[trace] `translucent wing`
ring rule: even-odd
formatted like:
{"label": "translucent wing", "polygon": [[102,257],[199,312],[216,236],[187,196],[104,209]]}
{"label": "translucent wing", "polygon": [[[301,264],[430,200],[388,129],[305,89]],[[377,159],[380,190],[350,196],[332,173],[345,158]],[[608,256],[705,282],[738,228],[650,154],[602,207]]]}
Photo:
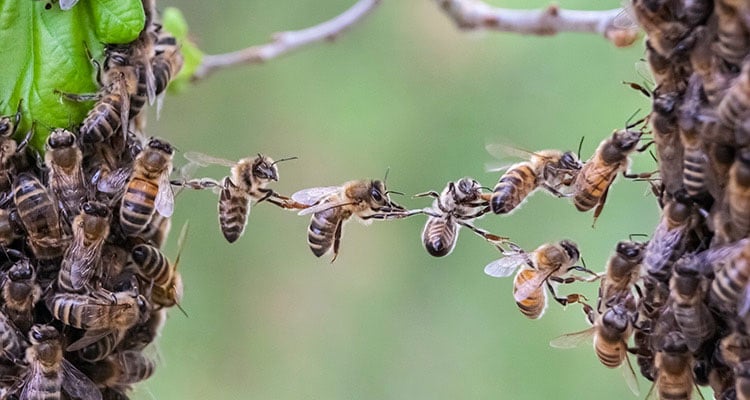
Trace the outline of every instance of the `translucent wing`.
{"label": "translucent wing", "polygon": [[[534,272],[531,278],[524,281],[520,284],[516,283],[514,290],[514,298],[517,302],[521,302],[529,298],[535,291],[539,289],[544,282],[545,276],[537,271],[529,269],[529,270]],[[523,273],[526,269],[519,270],[517,275]]]}
{"label": "translucent wing", "polygon": [[114,333],[115,331],[108,329],[100,329],[96,330],[87,330],[82,337],[69,345],[65,350],[69,352],[80,350],[98,341],[111,333]]}
{"label": "translucent wing", "polygon": [[295,201],[302,204],[309,205],[313,205],[317,203],[321,200],[331,195],[336,193],[341,190],[341,186],[330,186],[326,187],[316,187],[299,190],[290,196]]}
{"label": "translucent wing", "polygon": [[71,398],[90,400],[101,400],[102,398],[101,393],[95,384],[85,375],[77,369],[69,362],[65,359],[62,359],[62,388]]}
{"label": "translucent wing", "polygon": [[640,396],[640,390],[636,375],[632,365],[629,357],[626,354],[627,368],[623,365],[620,366],[624,378],[628,386],[632,393],[636,396]]}
{"label": "translucent wing", "polygon": [[511,276],[518,266],[525,264],[528,260],[527,254],[514,254],[493,261],[486,265],[484,269],[484,273],[490,276],[497,278]]}
{"label": "translucent wing", "polygon": [[652,274],[657,274],[663,271],[673,253],[682,240],[684,230],[680,228],[669,230],[664,221],[658,225],[653,235],[645,249],[643,264],[647,271]]}
{"label": "translucent wing", "polygon": [[143,68],[139,70],[145,75],[146,88],[146,92],[149,104],[149,105],[153,105],[156,98],[156,83],[155,78],[153,72],[152,65],[150,60],[153,55],[149,54],[148,56],[149,60],[148,62],[144,62],[139,65]]}
{"label": "translucent wing", "polygon": [[114,194],[125,189],[125,187],[132,173],[132,168],[120,168],[103,175],[99,175],[94,178],[92,183],[96,183],[97,189],[103,193]]}
{"label": "translucent wing", "polygon": [[64,10],[69,10],[77,4],[78,0],[60,0],[59,3],[61,9]]}
{"label": "translucent wing", "polygon": [[353,202],[338,201],[335,202],[325,202],[309,207],[305,208],[298,212],[298,215],[307,215],[312,214],[347,205],[354,204]]}
{"label": "translucent wing", "polygon": [[31,362],[26,372],[26,376],[23,382],[23,388],[20,394],[19,400],[37,400],[41,392],[49,393],[49,384],[48,386],[49,379],[45,378],[37,362]]}
{"label": "translucent wing", "polygon": [[158,184],[159,190],[155,199],[155,208],[162,216],[169,217],[173,214],[174,208],[174,195],[169,178],[169,174],[167,170],[160,178]]}
{"label": "translucent wing", "polygon": [[577,332],[565,334],[551,340],[549,345],[554,348],[564,349],[568,349],[575,348],[585,343],[591,343],[594,333],[594,328],[593,326],[585,330]]}
{"label": "translucent wing", "polygon": [[185,159],[200,166],[219,165],[230,167],[235,166],[237,162],[215,157],[201,153],[197,152],[186,152],[184,155]]}
{"label": "translucent wing", "polygon": [[629,1],[623,1],[622,4],[623,8],[615,17],[613,21],[613,25],[617,28],[624,29],[638,29],[639,26],[636,19],[632,6]]}

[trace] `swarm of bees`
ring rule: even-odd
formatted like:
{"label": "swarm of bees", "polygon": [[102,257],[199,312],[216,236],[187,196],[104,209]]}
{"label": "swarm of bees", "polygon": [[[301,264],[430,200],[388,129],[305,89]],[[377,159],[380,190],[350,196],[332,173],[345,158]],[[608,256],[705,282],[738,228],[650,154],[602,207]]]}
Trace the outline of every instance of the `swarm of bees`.
{"label": "swarm of bees", "polygon": [[[488,145],[489,153],[510,153],[524,160],[507,167],[492,189],[469,177],[447,182],[444,188],[415,194],[414,198],[432,198],[432,204],[411,210],[393,201],[383,179],[359,179],[332,186],[308,187],[285,197],[269,186],[280,179],[278,164],[296,157],[275,160],[263,153],[233,161],[196,152],[184,153],[185,165],[173,168],[174,148],[165,140],[146,136],[143,108],[160,101],[170,81],[180,70],[183,60],[176,39],[162,29],[152,0],[143,0],[147,23],[137,40],[128,44],[106,44],[102,61],[93,59],[100,88],[96,94],[56,93],[65,101],[95,101],[81,126],[51,129],[43,158],[26,148],[34,128],[19,142],[13,140],[22,115],[23,101],[14,115],[0,117],[0,279],[1,398],[39,399],[46,398],[125,399],[133,385],[152,376],[156,363],[146,350],[159,334],[169,308],[179,306],[184,292],[178,256],[172,261],[160,251],[170,230],[176,189],[212,190],[217,195],[218,227],[230,244],[242,239],[252,206],[265,202],[310,218],[306,243],[316,258],[329,254],[333,263],[342,250],[343,225],[353,218],[363,223],[426,216],[421,243],[431,257],[446,257],[454,251],[461,227],[469,230],[499,251],[500,257],[484,266],[485,275],[502,278],[514,275],[512,294],[520,312],[529,319],[542,318],[549,302],[580,306],[590,327],[552,339],[551,346],[565,349],[591,339],[595,355],[607,368],[620,368],[630,389],[638,393],[634,364],[645,378],[654,382],[651,391],[662,399],[692,399],[696,386],[710,386],[719,399],[750,399],[750,147],[750,14],[750,5],[725,0],[680,2],[631,0],[629,11],[647,33],[645,60],[651,70],[655,86],[629,84],[650,98],[653,109],[642,119],[611,132],[585,161],[573,151],[548,150],[528,151],[503,145]],[[505,219],[539,190],[569,202],[580,212],[593,211],[593,222],[601,216],[609,191],[619,174],[624,179],[648,180],[662,213],[649,239],[619,241],[603,272],[595,272],[583,265],[580,246],[570,239],[541,244],[532,252],[475,224],[493,214]],[[654,146],[657,172],[633,173],[630,168],[631,157]],[[597,299],[560,291],[577,282],[600,285]],[[198,168],[212,165],[230,168],[222,179],[192,177]],[[77,1],[59,1],[60,9],[72,8]]]}

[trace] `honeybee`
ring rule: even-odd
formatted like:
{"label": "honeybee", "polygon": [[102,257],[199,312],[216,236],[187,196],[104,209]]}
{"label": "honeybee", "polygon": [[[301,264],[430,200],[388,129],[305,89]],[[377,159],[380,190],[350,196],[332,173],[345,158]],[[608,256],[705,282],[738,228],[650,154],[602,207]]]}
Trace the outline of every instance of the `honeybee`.
{"label": "honeybee", "polygon": [[[515,209],[530,195],[540,187],[559,197],[565,196],[560,190],[571,185],[582,167],[581,162],[573,152],[563,152],[556,150],[543,150],[536,152],[530,152],[530,160],[514,164],[502,175],[494,189],[490,201],[490,207],[495,214],[506,214],[511,212]],[[492,153],[498,153],[494,145],[486,148]],[[503,153],[515,150],[502,146]]]}
{"label": "honeybee", "polygon": [[694,73],[690,79],[683,102],[679,109],[677,121],[679,126],[680,138],[684,150],[683,161],[683,183],[688,196],[695,198],[706,192],[706,170],[708,166],[708,158],[704,150],[700,134],[703,124],[700,118],[699,113],[706,100],[702,99],[702,82],[699,74]]}
{"label": "honeybee", "polygon": [[28,346],[22,334],[8,317],[4,313],[0,313],[0,340],[2,355],[1,353],[0,358],[16,363],[17,363],[24,359],[25,350]]}
{"label": "honeybee", "polygon": [[547,295],[542,285],[545,284],[555,300],[564,306],[570,303],[580,302],[584,297],[579,294],[571,294],[564,297],[558,297],[555,288],[555,284],[566,284],[585,279],[579,276],[568,276],[569,271],[576,270],[596,275],[591,271],[581,266],[574,265],[578,262],[580,254],[577,245],[573,242],[566,239],[556,243],[543,244],[531,253],[527,253],[511,243],[512,252],[504,252],[504,257],[487,264],[484,270],[485,274],[494,277],[507,277],[520,267],[514,279],[513,295],[519,310],[530,319],[538,319],[543,315],[547,305]]}
{"label": "honeybee", "polygon": [[748,8],[743,3],[737,2],[736,5],[726,1],[715,1],[715,13],[717,17],[717,28],[715,40],[713,47],[714,52],[717,58],[727,65],[737,69],[743,64],[743,60],[750,50],[750,38],[748,38],[748,31],[744,21],[738,17],[739,8]]}
{"label": "honeybee", "polygon": [[72,398],[84,399],[101,400],[101,394],[93,382],[63,357],[62,339],[57,329],[50,325],[33,325],[29,333],[29,338],[31,345],[26,351],[26,360],[28,368],[22,383],[23,388],[20,394],[20,400],[62,399],[61,389]]}
{"label": "honeybee", "polygon": [[608,308],[617,301],[631,295],[636,282],[640,277],[640,268],[644,255],[645,243],[629,241],[622,241],[617,244],[615,252],[610,258],[607,264],[606,271],[606,275],[601,279],[600,286],[600,303],[596,310],[600,313],[603,313],[602,305]]}
{"label": "honeybee", "polygon": [[145,298],[141,295],[136,296],[129,292],[108,292],[101,290],[86,295],[71,293],[58,293],[46,299],[47,307],[55,318],[67,325],[86,330],[102,330],[127,329],[135,324],[141,316],[141,311],[144,307]]}
{"label": "honeybee", "polygon": [[92,285],[92,280],[97,273],[101,274],[99,266],[102,247],[109,233],[111,214],[108,206],[102,203],[90,201],[80,205],[80,212],[75,218],[72,225],[73,239],[71,244],[66,251],[61,263],[58,279],[58,289],[68,292],[79,293],[88,291]]}
{"label": "honeybee", "polygon": [[86,194],[82,166],[82,153],[76,142],[76,138],[73,133],[65,129],[54,129],[48,137],[46,144],[45,163],[48,169],[48,181],[52,193],[60,204],[64,215],[71,219],[77,212],[78,208]]}
{"label": "honeybee", "polygon": [[34,131],[33,127],[19,144],[13,138],[21,121],[22,113],[22,101],[19,101],[18,107],[14,116],[4,116],[0,117],[0,190],[4,191],[10,189],[11,177],[15,172],[15,166],[12,161],[14,157],[23,151],[32,137]]}
{"label": "honeybee", "polygon": [[343,224],[355,215],[362,223],[368,224],[374,219],[389,219],[402,217],[406,210],[401,206],[390,200],[384,182],[379,180],[368,180],[364,179],[347,182],[340,186],[317,187],[300,190],[291,196],[293,201],[310,207],[300,210],[299,215],[313,214],[308,229],[308,245],[315,256],[320,257],[332,249],[334,254],[331,262],[335,261],[338,254]]}
{"label": "honeybee", "polygon": [[46,188],[39,180],[29,173],[21,173],[15,179],[13,191],[13,197],[17,210],[19,218],[27,233],[29,244],[36,258],[43,260],[53,259],[62,255],[64,248],[64,241],[57,208]]}
{"label": "honeybee", "polygon": [[677,114],[681,93],[674,91],[667,91],[658,86],[653,93],[653,111],[650,118],[653,131],[653,137],[659,161],[659,173],[666,192],[673,193],[682,187],[683,177],[683,148],[680,141],[680,136],[677,126]]}
{"label": "honeybee", "polygon": [[715,276],[711,284],[709,294],[709,303],[712,307],[721,311],[729,315],[734,315],[738,314],[743,318],[750,310],[750,297],[746,292],[750,278],[750,244],[746,241],[741,241],[733,246],[738,248],[738,254],[733,255],[726,258],[720,263],[714,266],[716,269]]}
{"label": "honeybee", "polygon": [[130,98],[137,91],[138,79],[136,68],[131,62],[133,55],[128,45],[109,45],[105,46],[105,58],[102,66],[89,55],[97,70],[97,79],[101,88],[99,93],[91,95],[86,95],[67,93],[55,91],[68,99],[75,101],[85,101],[96,100],[96,103],[86,116],[79,130],[82,143],[99,143],[111,137],[120,128],[126,138],[129,124]]}
{"label": "honeybee", "polygon": [[726,190],[726,197],[728,205],[729,219],[729,223],[733,237],[740,238],[747,236],[750,231],[750,148],[743,148],[739,150],[736,158],[729,171],[729,179]]}
{"label": "honeybee", "polygon": [[[159,31],[154,50],[155,54],[151,62],[155,80],[155,94],[158,96],[164,92],[172,78],[176,76],[182,68],[184,60],[176,39],[165,31]],[[161,107],[161,95],[160,100],[157,104],[157,116]]]}
{"label": "honeybee", "polygon": [[15,324],[18,328],[25,332],[28,331],[33,322],[33,317],[32,313],[35,305],[39,300],[42,294],[42,290],[40,286],[36,281],[36,270],[28,258],[22,258],[11,266],[4,278],[2,287],[3,311]]}
{"label": "honeybee", "polygon": [[148,318],[140,321],[127,332],[123,341],[119,344],[119,348],[123,349],[138,350],[142,350],[155,340],[160,334],[166,321],[166,308],[160,308],[151,311]]}
{"label": "honeybee", "polygon": [[430,255],[437,257],[445,256],[451,253],[457,241],[459,225],[464,226],[488,240],[497,242],[508,238],[502,238],[480,229],[471,224],[473,220],[482,216],[489,210],[488,194],[483,194],[481,185],[475,180],[468,178],[463,178],[456,182],[449,182],[440,195],[433,191],[419,194],[415,197],[430,196],[435,198],[431,208],[425,212],[429,215],[422,234],[422,241],[425,248]]}
{"label": "honeybee", "polygon": [[[267,186],[273,181],[278,181],[279,175],[277,163],[295,158],[285,158],[274,162],[270,157],[260,154],[255,157],[244,158],[236,162],[213,157],[201,153],[189,152],[184,155],[191,163],[202,166],[213,164],[231,167],[231,176],[225,177],[220,185],[221,189],[218,205],[219,222],[223,235],[228,242],[233,243],[241,237],[245,228],[252,203],[266,201],[283,208],[290,208],[287,197],[278,194]],[[206,188],[215,186],[213,182],[209,183],[204,182],[197,188]],[[196,181],[186,181],[183,185],[195,188],[189,184]]]}
{"label": "honeybee", "polygon": [[691,204],[677,195],[666,200],[660,219],[651,238],[646,246],[643,264],[643,273],[660,282],[667,284],[672,270],[672,265],[686,249],[684,239],[695,218],[694,210]]}
{"label": "honeybee", "polygon": [[92,343],[87,343],[91,341],[89,331],[84,334],[83,338],[67,347],[65,351],[77,351],[78,357],[85,361],[92,363],[105,359],[114,351],[116,347],[123,339],[127,331],[125,330],[106,330],[106,334]]}
{"label": "honeybee", "polygon": [[[631,391],[637,395],[639,390],[634,371],[628,357],[628,341],[633,332],[632,313],[633,300],[631,295],[629,298],[621,303],[615,304],[603,313],[589,318],[594,320],[591,327],[583,331],[567,334],[554,339],[549,343],[552,347],[564,349],[576,347],[582,343],[593,338],[593,347],[596,354],[602,364],[609,368],[618,368],[626,361],[628,368],[622,368],[623,375]],[[594,314],[592,309],[589,314]]]}
{"label": "honeybee", "polygon": [[674,270],[669,283],[670,290],[669,294],[670,304],[676,322],[683,334],[686,343],[691,352],[695,352],[704,342],[712,337],[716,330],[716,323],[710,311],[704,302],[705,295],[708,288],[707,283],[700,275],[698,271],[691,264],[698,258],[685,256],[675,263]]}
{"label": "honeybee", "polygon": [[131,384],[137,383],[147,379],[153,374],[155,367],[155,362],[139,351],[120,351],[110,355],[102,361],[92,365],[87,370],[93,381],[100,387],[109,387],[117,389],[126,388]]}
{"label": "honeybee", "polygon": [[750,64],[744,65],[740,74],[733,82],[727,90],[724,96],[716,108],[716,112],[719,120],[724,127],[730,131],[734,131],[735,127],[740,124],[744,116],[750,112]]}
{"label": "honeybee", "polygon": [[734,370],[736,377],[735,385],[736,395],[737,400],[746,400],[750,399],[750,360],[746,360],[739,364]]}
{"label": "honeybee", "polygon": [[627,173],[630,162],[629,155],[637,149],[637,145],[644,131],[630,129],[644,121],[641,120],[620,130],[615,130],[611,136],[600,143],[593,156],[585,163],[576,177],[574,184],[575,189],[574,204],[579,211],[587,211],[595,207],[594,223],[599,216],[603,208],[610,187],[617,174],[621,172],[627,177],[637,177],[641,175],[632,175]]}
{"label": "honeybee", "polygon": [[132,236],[144,230],[156,210],[163,216],[168,217],[172,215],[174,204],[174,197],[169,180],[169,175],[172,169],[172,160],[173,150],[170,144],[157,138],[152,138],[145,149],[135,158],[133,169],[121,202],[120,215],[120,225],[125,235]]}
{"label": "honeybee", "polygon": [[694,360],[682,333],[678,331],[673,331],[666,334],[655,356],[655,363],[656,375],[655,386],[660,399],[691,399],[694,388],[693,369]]}

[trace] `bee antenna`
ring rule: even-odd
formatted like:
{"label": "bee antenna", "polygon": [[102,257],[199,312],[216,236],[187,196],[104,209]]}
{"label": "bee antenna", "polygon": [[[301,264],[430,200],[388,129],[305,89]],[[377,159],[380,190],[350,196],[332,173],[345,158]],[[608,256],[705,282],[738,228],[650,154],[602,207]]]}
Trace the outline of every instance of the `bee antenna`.
{"label": "bee antenna", "polygon": [[577,157],[580,161],[581,157],[581,152],[583,141],[584,143],[585,136],[582,136],[580,141],[579,144],[577,153]]}
{"label": "bee antenna", "polygon": [[182,306],[178,303],[175,303],[175,304],[178,308],[185,316],[187,318],[189,318],[189,316]]}
{"label": "bee antenna", "polygon": [[387,167],[383,181],[384,183],[387,182],[387,178],[389,173],[390,167],[391,166]]}
{"label": "bee antenna", "polygon": [[480,189],[483,189],[488,191],[492,191],[494,189],[484,186],[480,186]]}
{"label": "bee antenna", "polygon": [[648,237],[648,235],[643,233],[633,233],[629,234],[629,240],[632,241],[634,237]]}
{"label": "bee antenna", "polygon": [[289,157],[280,159],[273,162],[271,165],[274,165],[280,162],[292,160],[295,160],[299,158],[295,156],[291,157]]}
{"label": "bee antenna", "polygon": [[639,121],[632,125],[630,123],[635,116],[642,110],[639,107],[626,121],[626,129],[629,129],[641,122]]}
{"label": "bee antenna", "polygon": [[385,195],[392,194],[396,194],[404,196],[405,194],[402,192],[388,190],[384,193]]}

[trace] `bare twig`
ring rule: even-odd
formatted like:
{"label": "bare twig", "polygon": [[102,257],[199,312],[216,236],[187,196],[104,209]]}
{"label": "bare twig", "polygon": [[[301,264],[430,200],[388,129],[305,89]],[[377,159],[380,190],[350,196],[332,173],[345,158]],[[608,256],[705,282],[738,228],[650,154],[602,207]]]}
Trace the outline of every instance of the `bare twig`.
{"label": "bare twig", "polygon": [[631,45],[637,38],[639,31],[638,27],[629,15],[621,9],[594,11],[564,10],[553,4],[542,10],[515,10],[492,7],[478,0],[436,0],[443,9],[460,29],[471,30],[483,29],[532,35],[552,35],[562,32],[579,32],[600,34],[617,46],[622,47]]}
{"label": "bare twig", "polygon": [[356,4],[341,14],[332,19],[317,25],[301,30],[280,32],[273,35],[273,41],[267,44],[250,47],[233,52],[215,55],[208,55],[204,56],[200,65],[193,75],[192,79],[196,80],[204,78],[216,70],[242,64],[258,64],[314,43],[324,41],[332,41],[352,26],[360,21],[382,2],[379,0],[359,0]]}

